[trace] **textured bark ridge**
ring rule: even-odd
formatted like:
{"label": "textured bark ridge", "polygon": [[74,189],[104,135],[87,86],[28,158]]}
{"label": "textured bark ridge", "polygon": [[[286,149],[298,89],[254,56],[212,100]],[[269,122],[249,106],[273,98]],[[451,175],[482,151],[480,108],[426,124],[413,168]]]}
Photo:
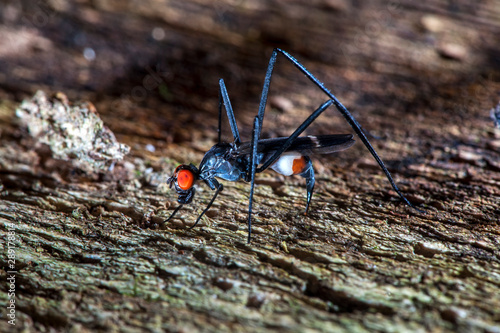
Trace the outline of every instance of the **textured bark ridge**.
{"label": "textured bark ridge", "polygon": [[[496,2],[418,2],[408,1],[357,3],[346,1],[219,1],[208,4],[202,1],[109,1],[75,2],[3,1],[0,23],[0,259],[0,331],[98,331],[239,332],[243,331],[342,332],[500,332],[500,129],[494,127],[495,109],[500,99],[500,11]],[[165,183],[178,163],[198,163],[217,138],[218,79],[225,79],[243,139],[249,140],[271,48],[280,47],[294,55],[342,101],[361,124],[409,201],[426,211],[421,213],[403,205],[362,143],[333,155],[313,157],[318,182],[308,216],[304,216],[306,190],[302,178],[282,177],[271,171],[257,175],[252,244],[246,242],[249,184],[224,182],[224,190],[195,230],[187,230],[214,193],[200,183],[193,204],[185,206],[171,222],[163,223],[177,205],[176,196]],[[264,122],[264,137],[287,136],[327,98],[283,58],[279,58],[273,76],[269,103]],[[21,107],[40,89],[51,103],[37,103],[40,115],[57,102],[59,110],[77,109],[84,114],[81,125],[72,127],[31,115],[46,127],[33,136]],[[344,119],[332,107],[313,124],[306,134],[352,133]],[[223,138],[230,139],[229,126],[223,118]],[[88,129],[89,141],[80,135]]]}

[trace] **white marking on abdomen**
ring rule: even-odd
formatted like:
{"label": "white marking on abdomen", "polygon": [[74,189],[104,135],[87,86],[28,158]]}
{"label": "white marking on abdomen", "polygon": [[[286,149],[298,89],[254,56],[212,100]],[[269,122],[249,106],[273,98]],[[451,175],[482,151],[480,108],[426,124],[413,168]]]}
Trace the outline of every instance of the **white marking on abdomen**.
{"label": "white marking on abdomen", "polygon": [[293,162],[294,160],[302,157],[303,156],[297,153],[285,153],[281,155],[281,156],[271,167],[273,170],[281,174],[286,176],[290,176],[294,174],[293,171]]}

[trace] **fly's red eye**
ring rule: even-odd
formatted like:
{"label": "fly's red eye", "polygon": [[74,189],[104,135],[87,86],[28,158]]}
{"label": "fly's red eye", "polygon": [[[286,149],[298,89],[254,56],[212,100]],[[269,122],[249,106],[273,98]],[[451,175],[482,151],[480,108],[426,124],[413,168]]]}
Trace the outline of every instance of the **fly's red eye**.
{"label": "fly's red eye", "polygon": [[189,190],[192,186],[194,182],[195,178],[193,173],[189,170],[185,169],[183,169],[178,172],[177,177],[177,184],[181,190]]}

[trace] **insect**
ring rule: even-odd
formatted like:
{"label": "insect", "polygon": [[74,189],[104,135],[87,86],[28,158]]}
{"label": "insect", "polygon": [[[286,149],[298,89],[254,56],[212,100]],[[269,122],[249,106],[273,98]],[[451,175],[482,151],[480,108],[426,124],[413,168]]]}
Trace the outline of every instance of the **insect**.
{"label": "insect", "polygon": [[[248,212],[248,243],[251,239],[252,208],[256,174],[270,168],[286,176],[299,175],[305,178],[307,192],[305,213],[309,209],[315,182],[314,172],[310,154],[327,154],[349,148],[354,142],[352,134],[341,134],[298,137],[321,114],[332,105],[341,113],[376,160],[388,179],[392,187],[404,202],[411,207],[418,210],[402,193],[395,183],[391,175],[363,132],[360,125],[340,101],[311,73],[298,61],[286,51],[276,48],[272,53],[266,73],[257,116],[254,118],[251,142],[241,142],[238,128],[225,84],[222,78],[219,82],[219,97],[218,142],[204,156],[198,168],[194,164],[186,165],[181,165],[176,168],[173,175],[167,181],[170,187],[174,186],[178,196],[179,205],[165,222],[170,221],[183,205],[192,203],[195,193],[194,183],[202,179],[215,193],[207,206],[198,217],[190,229],[195,227],[214,202],[219,193],[223,190],[223,186],[216,178],[232,181],[244,180],[250,183],[250,190]],[[279,53],[297,68],[311,81],[328,96],[327,100],[316,109],[289,137],[266,139],[260,139],[262,127],[272,73]],[[233,143],[221,142],[222,106],[225,108],[233,136]]]}

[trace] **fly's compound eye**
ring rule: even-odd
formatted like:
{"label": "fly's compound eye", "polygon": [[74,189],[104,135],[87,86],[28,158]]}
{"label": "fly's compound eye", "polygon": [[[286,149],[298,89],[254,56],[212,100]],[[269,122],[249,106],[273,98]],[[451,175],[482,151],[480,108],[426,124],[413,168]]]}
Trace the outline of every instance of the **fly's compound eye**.
{"label": "fly's compound eye", "polygon": [[187,169],[182,169],[178,171],[177,176],[177,184],[180,189],[185,190],[189,190],[193,185],[195,178],[195,176],[191,170]]}
{"label": "fly's compound eye", "polygon": [[199,175],[199,171],[194,165],[190,164],[191,165],[181,165],[176,168],[172,177],[167,181],[170,186],[175,185],[176,190],[179,194],[187,191],[192,191],[193,189],[194,182],[198,179]]}

